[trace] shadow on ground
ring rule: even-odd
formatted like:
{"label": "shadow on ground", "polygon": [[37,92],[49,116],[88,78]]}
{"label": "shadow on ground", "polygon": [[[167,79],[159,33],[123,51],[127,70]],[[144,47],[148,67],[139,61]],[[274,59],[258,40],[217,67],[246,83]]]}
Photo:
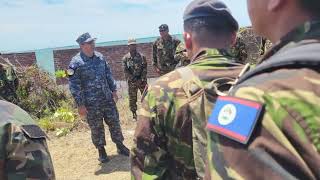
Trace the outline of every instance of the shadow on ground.
{"label": "shadow on ground", "polygon": [[124,156],[120,155],[112,155],[107,157],[111,158],[110,159],[110,161],[106,163],[100,164],[101,167],[102,168],[94,173],[95,175],[108,174],[119,171],[125,172],[129,172],[130,170],[130,166],[129,157]]}

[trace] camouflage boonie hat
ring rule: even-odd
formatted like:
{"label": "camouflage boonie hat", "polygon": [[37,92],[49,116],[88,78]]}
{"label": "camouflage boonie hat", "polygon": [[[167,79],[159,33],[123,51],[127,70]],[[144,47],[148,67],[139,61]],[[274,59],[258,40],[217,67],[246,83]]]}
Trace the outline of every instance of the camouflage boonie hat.
{"label": "camouflage boonie hat", "polygon": [[85,33],[81,35],[77,38],[76,42],[81,45],[82,44],[94,41],[98,38],[95,38],[91,37],[91,36],[88,32],[86,33]]}
{"label": "camouflage boonie hat", "polygon": [[129,38],[128,41],[128,45],[133,45],[137,44],[137,43],[136,39],[132,38]]}
{"label": "camouflage boonie hat", "polygon": [[167,24],[163,24],[159,26],[159,31],[165,31],[169,30],[169,28]]}

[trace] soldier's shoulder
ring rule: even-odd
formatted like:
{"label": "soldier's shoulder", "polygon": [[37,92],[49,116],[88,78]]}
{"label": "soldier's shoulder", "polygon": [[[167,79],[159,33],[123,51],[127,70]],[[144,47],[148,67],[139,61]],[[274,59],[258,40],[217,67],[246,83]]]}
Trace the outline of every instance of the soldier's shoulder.
{"label": "soldier's shoulder", "polygon": [[180,43],[181,41],[181,40],[174,36],[172,36],[173,41],[177,43]]}
{"label": "soldier's shoulder", "polygon": [[103,54],[97,51],[95,51],[94,54],[98,57],[99,57],[100,60],[104,60],[104,58],[105,58]]}
{"label": "soldier's shoulder", "polygon": [[131,56],[131,54],[129,52],[123,56],[123,60],[129,59]]}
{"label": "soldier's shoulder", "polygon": [[75,69],[85,64],[84,63],[84,62],[81,56],[80,57],[80,53],[76,54],[71,60],[69,66],[70,68]]}
{"label": "soldier's shoulder", "polygon": [[159,36],[154,42],[154,43],[152,44],[157,45],[161,42],[161,38]]}
{"label": "soldier's shoulder", "polygon": [[176,52],[177,53],[179,53],[185,50],[186,50],[185,44],[182,42],[180,42],[177,47]]}
{"label": "soldier's shoulder", "polygon": [[173,89],[177,89],[181,88],[184,82],[181,77],[181,75],[178,70],[174,70],[164,75],[159,78],[152,84],[151,85],[151,89],[155,88],[156,89],[162,89],[162,91],[166,92],[170,92],[175,90]]}

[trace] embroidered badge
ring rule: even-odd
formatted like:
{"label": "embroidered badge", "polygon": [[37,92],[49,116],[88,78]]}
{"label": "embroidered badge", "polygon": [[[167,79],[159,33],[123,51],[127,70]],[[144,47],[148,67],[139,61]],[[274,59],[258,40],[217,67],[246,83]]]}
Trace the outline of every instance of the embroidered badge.
{"label": "embroidered badge", "polygon": [[220,96],[217,100],[214,108],[210,117],[207,125],[207,129],[216,133],[234,140],[239,142],[243,144],[247,144],[253,131],[257,121],[262,113],[263,105],[257,102],[252,101],[238,98],[234,97],[224,96]]}
{"label": "embroidered badge", "polygon": [[67,70],[67,74],[70,76],[74,75],[74,70],[70,68]]}

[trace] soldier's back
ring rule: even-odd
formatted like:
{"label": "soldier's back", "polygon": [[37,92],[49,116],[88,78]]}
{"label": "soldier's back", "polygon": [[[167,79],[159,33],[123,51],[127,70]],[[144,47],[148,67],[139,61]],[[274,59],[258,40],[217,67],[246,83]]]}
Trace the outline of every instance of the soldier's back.
{"label": "soldier's back", "polygon": [[[204,128],[205,122],[201,115],[205,114],[208,115],[210,110],[206,108],[204,112],[200,112],[204,105],[200,103],[202,95],[201,90],[216,79],[220,79],[224,77],[231,78],[237,76],[242,68],[239,64],[233,63],[223,56],[215,49],[208,49],[201,52],[195,62],[186,67],[180,68],[165,75],[159,78],[154,84],[150,86],[145,97],[140,110],[141,114],[139,118],[139,123],[136,132],[136,137],[138,141],[137,147],[133,149],[133,158],[146,156],[151,159],[156,158],[162,161],[150,162],[143,161],[146,175],[154,173],[159,166],[161,172],[165,172],[163,176],[159,176],[160,179],[195,179],[204,175],[204,157],[199,157],[198,154],[205,154],[198,149],[199,141],[203,142],[203,137],[195,137],[194,131],[202,135],[205,134]],[[144,132],[149,132],[149,128],[156,130],[154,135],[149,136],[149,138],[155,136],[157,142],[149,142],[148,137]],[[146,149],[137,149],[145,139],[145,143],[149,143],[150,152],[146,146]],[[161,149],[165,147],[165,152],[158,152],[162,157],[157,157],[157,150],[156,145]],[[209,100],[215,99],[217,95],[212,95]],[[139,163],[134,162],[132,167],[137,167]],[[197,119],[190,114],[196,113]],[[150,126],[145,124],[152,122]],[[141,129],[140,127],[148,127]],[[165,169],[161,169],[164,165]],[[139,179],[137,175],[135,179]],[[138,153],[145,152],[141,154]]]}
{"label": "soldier's back", "polygon": [[5,101],[0,101],[0,114],[1,118],[0,127],[0,139],[1,137],[0,146],[0,179],[23,179],[21,180],[30,179],[46,179],[51,180],[55,179],[55,176],[52,162],[46,141],[46,134],[37,126],[33,120],[27,113],[17,106]]}

